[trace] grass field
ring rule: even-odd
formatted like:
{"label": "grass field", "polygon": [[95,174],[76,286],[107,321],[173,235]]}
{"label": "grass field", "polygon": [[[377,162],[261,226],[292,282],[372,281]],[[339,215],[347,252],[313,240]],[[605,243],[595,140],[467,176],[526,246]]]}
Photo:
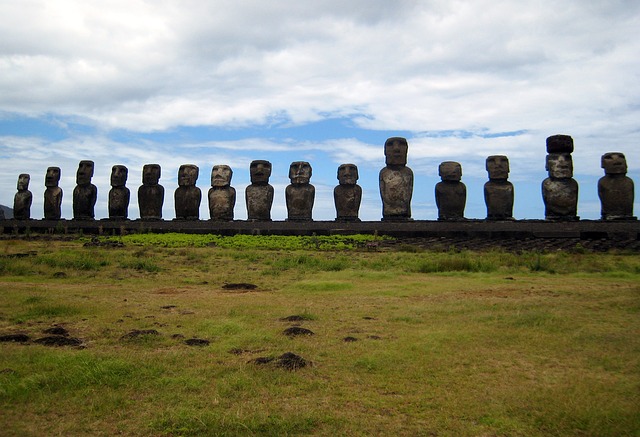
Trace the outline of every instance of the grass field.
{"label": "grass field", "polygon": [[[313,249],[302,249],[285,239],[260,244],[180,239],[176,236],[132,238],[121,239],[122,247],[99,244],[83,247],[83,241],[0,240],[0,336],[24,334],[29,340],[0,342],[0,434],[4,436],[53,435],[264,435],[613,436],[640,436],[640,256],[634,254],[462,252],[432,251],[399,245],[400,250],[367,251],[361,243],[312,240]],[[37,342],[53,327],[81,345],[47,346]],[[304,359],[307,365],[293,370],[278,366],[278,358],[289,351]],[[314,335],[287,336],[283,332],[290,327],[308,328]],[[185,343],[194,339],[209,341],[195,346]]]}

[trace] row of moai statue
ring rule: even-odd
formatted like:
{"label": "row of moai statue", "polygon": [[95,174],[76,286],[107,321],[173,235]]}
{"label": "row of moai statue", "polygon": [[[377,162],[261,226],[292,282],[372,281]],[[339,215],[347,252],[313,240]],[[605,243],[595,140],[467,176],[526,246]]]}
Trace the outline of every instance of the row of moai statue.
{"label": "row of moai statue", "polygon": [[[547,138],[546,170],[550,176],[541,183],[546,220],[565,221],[577,220],[578,183],[573,179],[573,139],[567,135],[555,135]],[[411,221],[411,202],[413,190],[413,172],[407,165],[408,144],[406,138],[394,137],[386,140],[384,148],[386,166],[379,173],[379,185],[383,208],[382,221]],[[627,166],[624,153],[610,152],[602,156],[601,165],[606,174],[598,181],[598,193],[602,204],[601,216],[603,220],[633,220],[634,182],[626,176]],[[508,181],[509,161],[505,155],[492,155],[485,160],[489,179],[483,187],[488,220],[513,220],[514,186]],[[438,220],[450,221],[463,220],[466,201],[466,187],[462,180],[462,168],[458,162],[446,161],[439,164],[439,174],[442,180],[435,187],[435,198],[438,210]],[[291,184],[286,187],[285,196],[289,221],[311,221],[316,189],[310,182],[312,169],[308,162],[299,161],[291,163],[289,173]],[[269,184],[272,168],[270,161],[257,160],[250,163],[251,184],[247,186],[245,193],[248,221],[270,221],[275,188]],[[358,221],[363,189],[357,184],[358,170],[355,164],[343,164],[338,167],[337,177],[340,184],[333,189],[337,221]],[[234,219],[236,191],[231,185],[233,171],[228,165],[214,165],[211,172],[211,187],[208,192],[210,220],[229,221]],[[200,188],[196,187],[199,171],[198,166],[187,164],[180,167],[178,173],[178,186],[174,194],[176,220],[198,220],[202,196]],[[139,217],[144,220],[161,220],[165,189],[159,183],[161,168],[157,163],[143,166],[142,183],[138,190]],[[91,182],[94,170],[94,161],[80,161],[76,176],[76,186],[73,192],[73,218],[81,220],[95,219],[94,209],[97,198],[97,188]],[[125,166],[115,165],[112,169],[108,203],[109,219],[127,219],[131,192],[126,186],[128,170]],[[44,219],[61,219],[62,189],[58,186],[60,178],[60,167],[49,167],[45,176]],[[17,192],[14,198],[14,218],[29,219],[32,195],[28,188],[30,177],[27,173],[18,177]]]}

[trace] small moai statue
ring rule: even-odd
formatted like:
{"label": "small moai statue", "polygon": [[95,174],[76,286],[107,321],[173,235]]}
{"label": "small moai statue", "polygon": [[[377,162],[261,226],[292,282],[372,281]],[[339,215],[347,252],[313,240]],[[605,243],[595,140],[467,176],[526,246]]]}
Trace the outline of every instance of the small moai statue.
{"label": "small moai statue", "polygon": [[555,135],[547,138],[547,144],[546,169],[549,175],[542,183],[542,194],[545,207],[545,219],[555,221],[572,221],[579,220],[577,213],[578,191],[578,184],[573,178],[573,165],[571,153],[573,152],[574,146],[572,137],[567,135]]}
{"label": "small moai statue", "polygon": [[602,220],[638,220],[633,215],[634,191],[634,183],[632,179],[626,176],[627,170],[627,162],[624,154],[620,152],[610,152],[602,155],[601,162],[601,166],[605,172],[605,176],[598,180],[598,193],[601,203],[601,216]]}
{"label": "small moai statue", "polygon": [[161,168],[159,164],[147,164],[143,166],[142,177],[142,184],[138,190],[138,202],[140,214],[140,218],[144,220],[162,220],[162,209],[164,201],[164,196],[165,192],[163,186],[158,183],[161,176]]}
{"label": "small moai statue", "polygon": [[359,212],[362,196],[362,188],[356,183],[359,177],[357,165],[352,164],[343,164],[338,167],[337,176],[339,183],[334,189],[334,200],[336,211],[336,221],[360,221],[359,217]]}
{"label": "small moai statue", "polygon": [[196,187],[196,182],[199,175],[199,169],[196,165],[190,164],[180,165],[178,176],[178,182],[179,186],[174,193],[175,210],[176,220],[199,220],[199,210],[201,202],[201,192],[200,188]]}
{"label": "small moai statue", "polygon": [[128,175],[128,170],[126,166],[120,165],[114,165],[112,169],[110,181],[112,187],[109,193],[108,205],[109,215],[109,219],[128,219],[128,209],[130,201],[130,191],[126,186]]}
{"label": "small moai statue", "polygon": [[269,184],[269,180],[272,170],[272,165],[269,161],[261,160],[253,160],[250,165],[250,172],[251,184],[247,186],[245,193],[245,197],[248,216],[248,221],[271,221],[271,212],[274,196],[274,188]]}
{"label": "small moai statue", "polygon": [[286,204],[288,212],[288,221],[312,221],[312,213],[315,197],[315,187],[309,183],[312,175],[312,166],[307,162],[299,161],[291,163],[289,173],[291,184],[287,186],[285,190]]}
{"label": "small moai statue", "polygon": [[493,155],[486,158],[486,169],[490,180],[484,184],[484,196],[487,209],[487,220],[513,220],[514,190],[513,184],[507,180],[510,171],[508,158],[503,155]]}
{"label": "small moai statue", "polygon": [[48,167],[45,177],[44,208],[44,219],[49,220],[57,220],[61,219],[61,207],[63,194],[63,190],[59,187],[59,183],[61,174],[61,169],[58,167]]}
{"label": "small moai statue", "polygon": [[465,184],[461,182],[462,172],[461,166],[458,162],[446,161],[439,164],[439,174],[442,181],[436,184],[435,189],[435,198],[438,209],[438,220],[447,221],[464,220],[464,211],[466,204],[466,188]]}
{"label": "small moai statue", "polygon": [[230,186],[233,173],[232,169],[227,165],[214,165],[211,172],[211,187],[208,192],[208,196],[210,216],[210,220],[223,221],[232,221],[234,217],[234,210],[236,199],[236,189]]}
{"label": "small moai statue", "polygon": [[15,219],[22,220],[27,220],[31,218],[30,214],[32,202],[32,194],[29,190],[30,174],[20,174],[17,183],[17,192],[14,197],[13,211]]}
{"label": "small moai statue", "polygon": [[93,220],[95,216],[94,210],[97,199],[97,187],[91,183],[94,172],[94,162],[89,160],[81,160],[76,175],[76,186],[73,192],[73,215],[75,220]]}
{"label": "small moai statue", "polygon": [[406,138],[396,137],[392,137],[387,139],[384,146],[384,150],[386,166],[380,171],[379,178],[379,187],[383,205],[382,221],[402,221],[411,220],[411,203],[413,188],[413,182],[414,178],[412,170],[406,166],[407,162],[408,144]]}

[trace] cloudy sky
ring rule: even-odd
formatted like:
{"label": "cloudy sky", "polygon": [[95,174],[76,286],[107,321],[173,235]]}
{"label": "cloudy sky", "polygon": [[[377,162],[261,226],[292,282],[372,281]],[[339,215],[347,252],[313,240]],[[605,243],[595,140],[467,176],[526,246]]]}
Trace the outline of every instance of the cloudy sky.
{"label": "cloudy sky", "polygon": [[[515,218],[544,218],[540,184],[545,177],[545,137],[560,133],[574,137],[574,177],[580,184],[578,214],[585,219],[600,218],[597,181],[602,175],[599,156],[612,150],[626,153],[630,177],[640,184],[640,3],[636,0],[395,0],[268,0],[153,0],[0,0],[0,204],[12,206],[18,173],[31,173],[32,218],[43,217],[44,174],[48,165],[62,168],[63,217],[72,218],[71,199],[79,160],[95,160],[94,184],[98,187],[97,218],[106,217],[111,166],[121,163],[129,168],[130,218],[138,218],[137,192],[144,163],[160,163],[165,194],[164,218],[174,218],[173,192],[177,186],[177,168],[188,162],[200,166],[199,187],[207,193],[213,164],[229,164],[234,171],[232,184],[239,194],[234,216],[245,220],[244,190],[249,182],[248,163],[257,158],[273,162],[272,184],[276,192],[272,216],[276,221],[286,218],[284,195],[291,161],[310,161],[316,193],[314,220],[334,220],[333,192],[338,164],[350,162],[358,165],[364,200],[359,214],[364,221],[382,218],[377,174],[384,165],[383,143],[390,136],[405,136],[409,143],[408,165],[415,173],[413,217],[419,220],[437,219],[434,192],[440,161],[460,161],[468,193],[466,217],[486,217],[482,188],[487,179],[484,163],[487,155],[508,154],[516,195]],[[209,218],[206,199],[201,206],[201,219]]]}

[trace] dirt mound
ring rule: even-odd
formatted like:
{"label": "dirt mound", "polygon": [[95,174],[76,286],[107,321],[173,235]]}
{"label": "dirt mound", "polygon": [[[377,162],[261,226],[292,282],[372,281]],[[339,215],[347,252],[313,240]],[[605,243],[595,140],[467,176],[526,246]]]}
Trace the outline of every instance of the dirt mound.
{"label": "dirt mound", "polygon": [[300,336],[304,335],[309,336],[315,335],[316,334],[312,331],[308,329],[300,327],[295,326],[285,329],[282,334],[289,336],[289,337]]}
{"label": "dirt mound", "polygon": [[58,335],[52,335],[50,336],[44,337],[34,340],[35,343],[47,346],[82,346],[82,340],[73,337],[69,337]]}
{"label": "dirt mound", "polygon": [[276,367],[283,368],[287,370],[297,370],[311,364],[310,362],[299,356],[290,352],[288,352],[283,354],[277,358],[271,357],[259,357],[249,361],[249,363],[259,365],[263,365],[272,363]]}
{"label": "dirt mound", "polygon": [[209,340],[196,338],[192,338],[184,341],[184,343],[190,346],[207,346],[211,343],[210,342]]}
{"label": "dirt mound", "polygon": [[348,336],[343,339],[344,342],[354,342],[358,341],[358,339],[354,337],[350,336]]}
{"label": "dirt mound", "polygon": [[249,283],[225,283],[222,287],[223,289],[228,290],[245,290],[243,291],[253,290],[257,289],[257,285]]}
{"label": "dirt mound", "polygon": [[21,343],[28,342],[30,339],[28,335],[24,334],[7,334],[5,335],[0,335],[0,342],[17,342]]}
{"label": "dirt mound", "polygon": [[292,315],[280,319],[281,321],[292,322],[298,322],[306,320],[307,319],[303,316],[299,315]]}
{"label": "dirt mound", "polygon": [[52,335],[67,336],[69,335],[69,332],[64,328],[60,326],[53,326],[55,327],[48,328],[44,330],[43,329],[43,333]]}

